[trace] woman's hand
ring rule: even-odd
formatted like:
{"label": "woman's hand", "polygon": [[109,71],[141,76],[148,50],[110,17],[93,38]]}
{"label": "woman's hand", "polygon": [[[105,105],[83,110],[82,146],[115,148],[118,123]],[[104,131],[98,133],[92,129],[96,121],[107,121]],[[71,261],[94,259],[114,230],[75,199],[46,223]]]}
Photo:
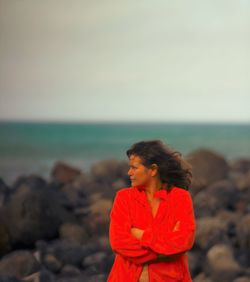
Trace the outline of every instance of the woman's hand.
{"label": "woman's hand", "polygon": [[144,230],[134,227],[132,227],[131,230],[131,234],[135,237],[140,240],[143,235],[144,231]]}

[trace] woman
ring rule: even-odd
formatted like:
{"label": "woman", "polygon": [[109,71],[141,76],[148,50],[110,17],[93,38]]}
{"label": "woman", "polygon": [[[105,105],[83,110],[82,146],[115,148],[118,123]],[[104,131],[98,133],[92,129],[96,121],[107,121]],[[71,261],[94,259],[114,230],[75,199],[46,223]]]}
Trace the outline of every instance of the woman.
{"label": "woman", "polygon": [[189,273],[187,256],[186,252],[193,246],[195,235],[195,222],[191,196],[187,190],[191,182],[191,170],[181,157],[179,153],[171,151],[168,147],[158,140],[144,141],[135,144],[127,151],[130,167],[128,172],[131,182],[132,187],[122,189],[117,192],[111,212],[110,217],[110,243],[113,250],[116,254],[114,263],[108,278],[108,282],[169,282],[180,281],[185,282],[192,281]]}

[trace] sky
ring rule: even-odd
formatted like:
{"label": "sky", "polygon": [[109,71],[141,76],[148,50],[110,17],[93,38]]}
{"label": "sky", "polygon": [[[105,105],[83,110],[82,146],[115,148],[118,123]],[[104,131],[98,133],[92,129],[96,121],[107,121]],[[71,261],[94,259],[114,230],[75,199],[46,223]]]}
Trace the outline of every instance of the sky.
{"label": "sky", "polygon": [[198,122],[239,122],[250,123],[250,0],[218,0],[204,1],[194,0],[124,1],[110,0],[103,1],[89,0],[0,0],[0,120],[63,121],[146,121],[181,122],[185,121]]}

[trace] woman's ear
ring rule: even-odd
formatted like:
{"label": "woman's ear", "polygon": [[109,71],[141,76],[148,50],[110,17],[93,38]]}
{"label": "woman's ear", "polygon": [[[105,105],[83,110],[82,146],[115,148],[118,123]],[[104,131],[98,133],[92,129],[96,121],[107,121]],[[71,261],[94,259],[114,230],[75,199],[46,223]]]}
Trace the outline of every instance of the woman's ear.
{"label": "woman's ear", "polygon": [[158,167],[157,164],[152,164],[151,167],[152,172],[152,176],[153,176],[157,175],[158,171]]}

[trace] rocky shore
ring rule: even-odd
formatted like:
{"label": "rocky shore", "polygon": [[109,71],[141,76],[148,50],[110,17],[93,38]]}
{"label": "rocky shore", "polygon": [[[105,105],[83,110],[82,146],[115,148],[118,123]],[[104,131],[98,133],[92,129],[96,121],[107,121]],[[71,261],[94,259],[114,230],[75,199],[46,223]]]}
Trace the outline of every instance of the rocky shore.
{"label": "rocky shore", "polygon": [[[114,257],[109,245],[108,234],[109,214],[115,194],[119,189],[130,185],[127,175],[127,163],[114,160],[106,160],[92,165],[89,174],[60,162],[55,164],[51,172],[51,178],[46,180],[37,175],[19,176],[11,187],[5,184],[4,179],[0,179],[0,282],[18,282],[22,281],[47,282],[90,282],[105,281],[112,265]],[[190,153],[186,158],[193,166],[193,182],[190,191],[193,197],[197,225],[196,240],[193,248],[189,253],[189,261],[190,269],[194,282],[250,282],[250,158],[229,161],[217,153],[203,149],[199,149]]]}

